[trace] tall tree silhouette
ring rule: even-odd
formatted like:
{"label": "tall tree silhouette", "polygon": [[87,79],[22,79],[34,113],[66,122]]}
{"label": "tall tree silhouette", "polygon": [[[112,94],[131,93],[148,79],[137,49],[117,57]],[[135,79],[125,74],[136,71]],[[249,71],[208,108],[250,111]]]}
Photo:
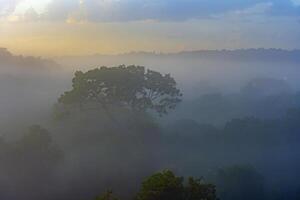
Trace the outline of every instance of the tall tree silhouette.
{"label": "tall tree silhouette", "polygon": [[100,106],[109,115],[109,107],[120,107],[129,109],[135,112],[145,112],[148,110],[152,110],[156,112],[160,115],[167,114],[169,110],[174,109],[181,100],[182,95],[180,91],[177,87],[176,81],[169,74],[163,75],[158,72],[150,70],[146,70],[145,67],[132,65],[130,66],[120,65],[122,66],[108,68],[106,67],[96,68],[85,73],[80,71],[77,71],[72,81],[73,82],[72,89],[64,93],[58,100],[62,105],[77,105],[81,108],[88,104]]}

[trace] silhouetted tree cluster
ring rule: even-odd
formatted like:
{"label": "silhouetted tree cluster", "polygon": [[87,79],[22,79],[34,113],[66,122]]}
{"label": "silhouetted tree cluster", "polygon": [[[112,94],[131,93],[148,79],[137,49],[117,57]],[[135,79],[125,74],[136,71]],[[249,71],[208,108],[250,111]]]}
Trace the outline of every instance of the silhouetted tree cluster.
{"label": "silhouetted tree cluster", "polygon": [[217,182],[220,189],[219,191],[220,197],[224,200],[233,200],[231,199],[240,200],[266,199],[263,176],[258,173],[256,169],[250,166],[234,166],[220,169],[217,174]]}
{"label": "silhouetted tree cluster", "polygon": [[125,107],[137,112],[149,110],[153,110],[160,114],[166,114],[170,109],[174,109],[178,102],[180,102],[182,96],[179,89],[177,89],[175,80],[168,74],[164,75],[156,71],[148,70],[141,66],[130,66],[120,65],[122,66],[108,68],[106,67],[96,68],[85,73],[80,71],[77,71],[73,80],[72,90],[64,93],[59,99],[59,103],[66,105],[77,105],[82,107],[87,104],[95,104],[101,107],[104,111],[109,112],[108,110],[110,106],[116,106]]}
{"label": "silhouetted tree cluster", "polygon": [[[195,179],[191,177],[188,180],[187,184],[184,184],[184,177],[177,177],[172,171],[168,170],[161,171],[163,172],[156,173],[149,177],[144,180],[140,189],[138,193],[135,198],[135,200],[196,200],[217,200],[216,189],[214,185],[205,183],[199,179]],[[113,195],[111,191],[109,191],[104,194],[95,200],[118,200]]]}
{"label": "silhouetted tree cluster", "polygon": [[[50,133],[45,129],[37,125],[28,128],[30,129],[19,139],[17,141],[11,142],[1,141],[0,164],[0,185],[7,185],[1,189],[5,190],[0,194],[5,199],[13,199],[22,196],[25,198],[34,198],[44,196],[50,191],[49,185],[54,184],[56,171],[63,160],[63,153],[59,147],[53,142]],[[36,189],[36,193],[30,193],[34,187]]]}
{"label": "silhouetted tree cluster", "polygon": [[106,191],[103,195],[96,197],[96,199],[94,200],[117,200],[119,199],[114,196],[112,191],[110,190]]}

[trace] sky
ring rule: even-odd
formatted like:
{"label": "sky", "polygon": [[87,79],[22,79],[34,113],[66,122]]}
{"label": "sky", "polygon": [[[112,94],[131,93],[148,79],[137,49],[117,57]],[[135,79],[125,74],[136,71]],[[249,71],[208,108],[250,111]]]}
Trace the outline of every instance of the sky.
{"label": "sky", "polygon": [[15,53],[20,54],[49,57],[54,56],[102,54],[116,54],[134,51],[174,52],[207,49],[269,48],[300,49],[300,0],[0,0],[0,47],[4,47]]}

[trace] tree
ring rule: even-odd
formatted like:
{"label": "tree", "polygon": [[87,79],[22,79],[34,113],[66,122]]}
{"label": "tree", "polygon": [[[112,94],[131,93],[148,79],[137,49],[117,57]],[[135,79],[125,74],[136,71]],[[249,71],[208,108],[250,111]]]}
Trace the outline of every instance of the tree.
{"label": "tree", "polygon": [[107,112],[110,106],[116,106],[128,108],[136,112],[144,112],[148,110],[153,110],[161,115],[167,113],[170,109],[174,109],[181,100],[182,95],[176,86],[176,82],[169,74],[163,75],[158,72],[150,70],[145,70],[145,68],[141,66],[136,66],[132,65],[130,66],[120,65],[122,66],[108,68],[106,67],[97,68],[84,73],[80,71],[77,71],[72,81],[73,82],[72,89],[64,93],[58,100],[58,102],[64,105],[79,105],[80,109],[86,104],[102,106],[100,107]]}
{"label": "tree", "polygon": [[[42,178],[46,179],[46,176],[51,176],[54,168],[58,166],[63,157],[63,154],[59,147],[54,143],[50,134],[47,130],[38,125],[30,126],[28,133],[24,134],[22,138],[17,141],[11,146],[10,155],[9,161],[6,162],[10,165],[13,166],[16,171],[15,173],[19,173],[23,172],[24,178]],[[33,173],[36,176],[32,176]]]}
{"label": "tree", "polygon": [[136,200],[170,200],[168,199],[177,200],[217,200],[216,194],[216,190],[214,185],[202,183],[199,179],[189,178],[187,185],[184,185],[184,178],[175,176],[173,172],[169,170],[165,170],[165,171],[155,174],[146,179],[142,184],[142,186],[137,196]]}
{"label": "tree", "polygon": [[185,200],[216,200],[217,198],[216,192],[216,188],[214,185],[210,184],[206,184],[201,181],[201,179],[195,179],[191,177],[190,177],[188,181],[188,184],[185,189]]}
{"label": "tree", "polygon": [[233,200],[231,199],[240,200],[265,199],[264,185],[263,181],[263,177],[257,172],[255,168],[245,165],[247,166],[234,166],[219,170],[217,175],[218,181],[218,185],[221,189],[220,194],[221,199],[228,200]]}
{"label": "tree", "polygon": [[110,190],[109,190],[105,192],[106,193],[102,195],[97,197],[95,200],[117,200],[119,199],[113,196],[113,192]]}
{"label": "tree", "polygon": [[53,187],[49,187],[50,185],[54,185],[58,174],[56,173],[63,158],[63,153],[57,145],[53,141],[50,133],[45,129],[37,125],[35,125],[30,127],[28,131],[19,139],[13,142],[6,143],[0,157],[1,167],[1,177],[7,177],[5,182],[9,187],[14,188],[13,193],[8,187],[7,195],[15,195],[19,198],[28,199],[40,199],[52,191]]}
{"label": "tree", "polygon": [[137,200],[170,200],[168,199],[177,200],[181,200],[183,197],[183,190],[184,192],[183,183],[183,178],[181,177],[176,177],[173,172],[169,170],[165,170],[165,171],[158,173],[155,174],[147,178],[142,184],[141,190],[140,191],[137,196]]}

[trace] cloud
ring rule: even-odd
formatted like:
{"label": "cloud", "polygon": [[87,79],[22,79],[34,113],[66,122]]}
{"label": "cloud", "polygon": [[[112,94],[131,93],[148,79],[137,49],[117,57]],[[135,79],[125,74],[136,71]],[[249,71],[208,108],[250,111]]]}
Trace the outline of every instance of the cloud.
{"label": "cloud", "polygon": [[[190,19],[208,18],[215,15],[221,15],[227,13],[238,11],[251,13],[263,11],[267,14],[274,15],[300,15],[300,0],[50,0],[47,5],[44,13],[40,15],[39,19],[51,21],[57,21],[80,22],[84,21],[99,22],[115,22],[138,21],[150,20],[161,21],[182,21]],[[0,0],[1,5],[0,12],[3,15],[12,11],[18,2],[23,0]],[[268,8],[268,13],[264,10]]]}
{"label": "cloud", "polygon": [[300,0],[291,0],[294,5],[296,6],[300,6]]}
{"label": "cloud", "polygon": [[[272,0],[272,2],[274,5],[272,9],[269,14],[273,16],[300,16],[300,7],[296,6],[295,4],[296,0]],[[298,3],[299,0],[297,0]]]}
{"label": "cloud", "polygon": [[6,16],[12,13],[15,9],[17,5],[20,0],[0,0],[0,17]]}
{"label": "cloud", "polygon": [[44,14],[43,15],[43,19],[54,21],[67,20],[71,14],[79,9],[80,2],[78,1],[80,0],[52,0],[48,5]]}
{"label": "cloud", "polygon": [[13,14],[8,16],[7,18],[9,22],[29,22],[36,21],[40,20],[40,16],[36,11],[35,9],[31,8],[28,9],[24,12],[26,13],[20,14]]}
{"label": "cloud", "polygon": [[240,10],[235,11],[236,14],[241,15],[254,15],[265,14],[269,11],[271,10],[274,5],[272,2],[267,2],[265,3],[260,3],[246,9]]}
{"label": "cloud", "polygon": [[61,13],[65,13],[69,18],[76,13],[77,18],[85,18],[85,20],[96,22],[111,22],[134,21],[148,20],[167,21],[180,21],[189,19],[206,18],[216,15],[239,10],[250,12],[261,12],[268,8],[268,14],[273,15],[300,15],[300,8],[294,7],[300,3],[300,0],[221,0],[223,1],[217,0],[83,0],[77,1],[77,5],[66,2],[68,0],[53,0],[53,3],[58,6],[54,9],[50,7],[50,8],[56,17],[66,17]]}
{"label": "cloud", "polygon": [[230,20],[247,21],[256,21],[256,23],[258,19],[262,19],[266,16],[267,16],[269,12],[273,9],[274,5],[272,2],[267,2],[263,3],[259,3],[250,7],[243,9],[236,10],[225,13],[214,15],[213,16],[214,19],[226,19]]}
{"label": "cloud", "polygon": [[88,20],[93,21],[124,21],[147,20],[172,21],[180,21],[195,18],[199,18],[208,17],[213,14],[223,13],[232,10],[246,8],[253,5],[253,4],[263,2],[263,0],[233,0],[229,1],[209,0],[104,0],[100,1],[94,0],[85,0],[83,1],[86,11]]}

